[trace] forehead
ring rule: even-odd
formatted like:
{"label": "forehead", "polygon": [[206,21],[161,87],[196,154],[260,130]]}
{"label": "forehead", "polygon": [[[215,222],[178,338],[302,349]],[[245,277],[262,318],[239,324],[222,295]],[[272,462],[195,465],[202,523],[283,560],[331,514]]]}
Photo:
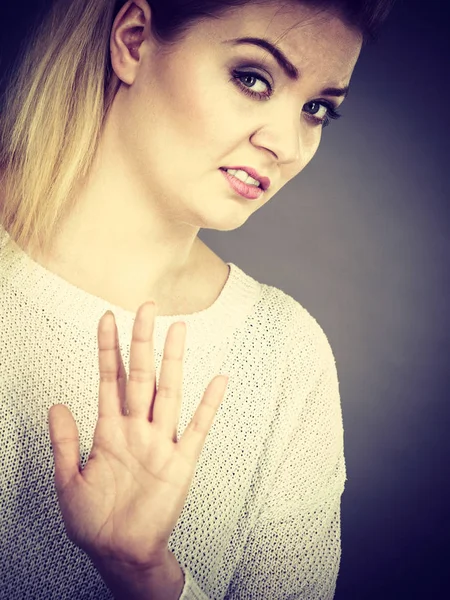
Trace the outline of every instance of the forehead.
{"label": "forehead", "polygon": [[[263,37],[278,45],[293,63],[303,71],[306,69],[311,74],[318,72],[326,78],[336,78],[348,81],[360,54],[362,43],[362,37],[360,33],[351,28],[342,21],[338,13],[292,1],[288,2],[250,2],[243,6],[232,8],[218,19],[210,19],[202,24],[198,34],[218,49],[233,51],[232,46],[222,43],[226,40],[241,37]],[[252,48],[247,45],[240,48]]]}

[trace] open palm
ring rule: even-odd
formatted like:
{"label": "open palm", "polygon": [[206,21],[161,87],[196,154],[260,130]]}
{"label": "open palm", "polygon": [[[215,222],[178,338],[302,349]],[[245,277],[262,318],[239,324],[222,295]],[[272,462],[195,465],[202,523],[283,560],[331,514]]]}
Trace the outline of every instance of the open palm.
{"label": "open palm", "polygon": [[210,383],[191,421],[177,443],[176,435],[182,397],[182,371],[186,325],[179,321],[169,328],[165,344],[158,391],[156,387],[153,341],[155,306],[153,302],[146,302],[138,310],[133,329],[130,351],[130,373],[128,382],[120,353],[117,329],[113,314],[107,313],[100,319],[98,331],[100,383],[99,388],[99,412],[90,456],[82,471],[80,465],[78,428],[70,411],[65,405],[53,405],[49,412],[49,425],[55,463],[55,482],[60,508],[69,538],[90,556],[114,560],[144,568],[154,567],[167,552],[168,541],[183,508],[205,440],[224,395],[228,380],[227,376],[217,376]]}

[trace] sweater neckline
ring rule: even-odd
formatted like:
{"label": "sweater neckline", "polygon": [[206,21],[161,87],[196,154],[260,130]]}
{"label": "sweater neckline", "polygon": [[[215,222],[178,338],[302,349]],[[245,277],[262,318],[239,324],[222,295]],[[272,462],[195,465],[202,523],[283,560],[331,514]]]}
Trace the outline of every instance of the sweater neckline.
{"label": "sweater neckline", "polygon": [[[13,247],[7,250],[3,247],[10,238],[7,231],[0,224],[0,251],[4,257],[1,261],[3,274],[20,293],[25,294],[28,300],[38,308],[66,322],[76,322],[78,328],[96,330],[100,318],[108,309],[114,313],[118,329],[122,327],[125,331],[133,325],[136,313],[113,304],[78,287],[36,262],[21,248],[13,241]],[[204,342],[208,331],[213,328],[223,329],[227,324],[233,328],[246,317],[258,299],[261,292],[261,284],[243,272],[238,266],[228,261],[229,274],[224,286],[213,304],[202,310],[191,314],[169,315],[160,315],[155,317],[155,341],[164,337],[170,325],[178,321],[184,321],[193,335],[201,332]]]}

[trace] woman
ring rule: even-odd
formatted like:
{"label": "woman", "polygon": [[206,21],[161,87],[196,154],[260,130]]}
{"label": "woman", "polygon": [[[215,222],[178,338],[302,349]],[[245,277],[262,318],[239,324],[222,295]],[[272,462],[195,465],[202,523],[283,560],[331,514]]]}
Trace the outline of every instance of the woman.
{"label": "woman", "polygon": [[32,41],[6,92],[2,117],[1,354],[2,557],[0,596],[11,598],[280,598],[329,599],[334,595],[340,559],[340,501],[346,478],[338,381],[333,353],[320,325],[296,300],[274,287],[258,283],[233,264],[224,262],[197,237],[201,227],[225,231],[238,228],[308,164],[318,149],[322,130],[344,99],[363,44],[375,36],[393,1],[217,1],[137,0],[124,2],[78,0],[56,3]]}

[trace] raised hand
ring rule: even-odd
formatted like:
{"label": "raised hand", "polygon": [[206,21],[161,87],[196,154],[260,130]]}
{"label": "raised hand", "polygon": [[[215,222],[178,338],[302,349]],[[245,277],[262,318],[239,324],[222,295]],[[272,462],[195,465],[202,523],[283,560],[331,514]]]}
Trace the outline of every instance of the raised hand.
{"label": "raised hand", "polygon": [[[129,378],[127,382],[118,342],[118,333],[113,314],[108,311],[100,320],[98,330],[100,382],[98,418],[90,456],[83,470],[80,465],[78,428],[70,411],[65,405],[53,405],[49,411],[49,428],[55,463],[55,486],[68,537],[92,558],[121,563],[141,569],[150,569],[164,560],[168,551],[168,541],[183,508],[204,443],[226,390],[229,377],[220,375],[211,380],[191,421],[177,443],[176,434],[182,398],[182,372],[186,325],[180,321],[171,325],[166,338],[158,391],[156,387],[153,340],[155,304],[147,301],[138,310],[133,329],[130,351]],[[127,415],[123,410],[126,401]]]}

